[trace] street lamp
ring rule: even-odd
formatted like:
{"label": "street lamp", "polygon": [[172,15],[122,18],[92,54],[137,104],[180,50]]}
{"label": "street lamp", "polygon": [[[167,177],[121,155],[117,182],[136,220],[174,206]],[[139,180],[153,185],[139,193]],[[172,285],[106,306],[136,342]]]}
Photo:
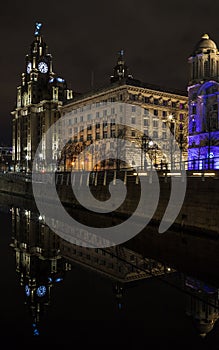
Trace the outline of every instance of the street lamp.
{"label": "street lamp", "polygon": [[[144,134],[142,137],[141,142],[142,142],[141,147],[142,152],[141,155],[141,168],[142,170],[144,165],[144,169],[145,171],[147,167],[146,154],[147,153],[150,151],[155,150],[155,166],[156,164],[156,152],[158,148],[158,147],[148,136]],[[152,166],[152,154],[150,158],[151,160],[151,168]],[[144,158],[144,163],[143,161]]]}
{"label": "street lamp", "polygon": [[25,158],[26,158],[26,174],[28,171],[28,161],[30,158],[27,154]]}
{"label": "street lamp", "polygon": [[171,115],[168,115],[167,119],[163,119],[163,122],[168,124],[170,131],[170,157],[171,171],[173,168],[173,140],[175,136],[175,115],[173,114],[169,114]]}

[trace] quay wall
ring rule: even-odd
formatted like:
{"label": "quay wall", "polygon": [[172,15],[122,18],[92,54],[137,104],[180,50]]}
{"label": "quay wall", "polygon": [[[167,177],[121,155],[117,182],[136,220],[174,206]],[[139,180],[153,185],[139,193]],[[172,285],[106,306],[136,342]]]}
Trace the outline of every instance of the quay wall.
{"label": "quay wall", "polygon": [[[183,204],[177,217],[171,227],[174,229],[197,231],[218,236],[219,232],[219,176],[213,176],[187,176],[186,181],[186,192]],[[43,183],[39,181],[39,199],[46,201],[52,201],[52,199],[44,195],[45,189],[55,185],[61,201],[64,205],[79,208],[81,207],[74,195],[74,186],[80,187],[83,192],[86,186],[81,186],[84,184],[89,185],[92,193],[100,202],[110,198],[109,187],[109,183],[115,180],[113,171],[105,176],[103,172],[88,178],[89,175],[81,173],[76,174],[73,186],[71,181],[70,174],[58,174],[55,180],[55,184],[49,183]],[[119,172],[116,176],[125,183],[127,190],[127,194],[126,199],[122,205],[114,211],[112,215],[123,218],[130,216],[137,207],[141,192],[141,185],[137,176],[133,174],[128,175],[123,172]],[[0,192],[18,196],[29,199],[33,198],[31,177],[18,175],[13,173],[9,174],[1,174],[0,179]],[[161,222],[169,201],[171,192],[171,176],[159,176],[160,196],[159,203],[155,212],[150,223],[157,225]],[[139,215],[143,218],[147,214],[142,211]],[[149,194],[147,199],[150,203],[152,199]],[[179,176],[178,182],[183,181]]]}

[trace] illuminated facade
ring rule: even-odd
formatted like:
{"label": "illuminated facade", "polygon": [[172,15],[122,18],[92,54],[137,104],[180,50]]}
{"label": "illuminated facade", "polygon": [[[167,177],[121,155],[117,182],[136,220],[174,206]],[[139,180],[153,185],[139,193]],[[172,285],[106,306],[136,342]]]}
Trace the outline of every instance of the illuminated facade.
{"label": "illuminated facade", "polygon": [[[111,151],[116,145],[118,138],[129,140],[131,146],[125,149],[127,162],[126,164],[120,164],[121,167],[127,167],[142,168],[143,164],[141,148],[142,144],[142,136],[146,135],[156,147],[151,148],[151,152],[147,152],[146,159],[147,163],[153,162],[154,165],[163,164],[170,164],[170,142],[167,129],[173,127],[171,131],[183,153],[183,159],[187,160],[187,96],[177,91],[168,91],[156,86],[145,84],[140,81],[133,78],[128,72],[128,68],[125,63],[123,50],[119,54],[116,66],[114,68],[114,73],[110,80],[110,84],[104,88],[82,95],[63,105],[61,109],[61,114],[64,119],[62,126],[62,136],[65,142],[68,142],[65,154],[65,169],[87,170],[105,168],[116,168],[115,160],[111,156]],[[96,164],[102,153],[106,155],[107,161],[103,164]],[[174,148],[172,152],[175,163],[180,161],[179,157],[174,157]],[[86,147],[91,146],[91,151],[87,152]]]}
{"label": "illuminated facade", "polygon": [[219,53],[216,45],[206,33],[198,43],[189,59],[190,71],[190,78],[188,88],[189,110],[189,134],[188,151],[189,169],[219,169],[219,135],[218,112],[219,80]]}
{"label": "illuminated facade", "polygon": [[40,32],[41,24],[37,22],[35,31],[34,40],[31,46],[30,53],[26,55],[25,64],[25,71],[22,75],[21,84],[17,89],[17,97],[15,109],[12,113],[13,119],[13,129],[12,133],[13,141],[13,158],[14,166],[16,171],[27,170],[31,170],[31,165],[34,158],[37,147],[41,139],[43,139],[39,162],[44,161],[46,157],[46,152],[51,152],[51,157],[55,160],[57,157],[58,131],[53,134],[52,146],[45,137],[45,133],[53,123],[57,121],[60,116],[59,109],[63,102],[72,98],[72,91],[68,89],[65,79],[59,77],[53,72],[52,57],[48,50],[47,46]]}

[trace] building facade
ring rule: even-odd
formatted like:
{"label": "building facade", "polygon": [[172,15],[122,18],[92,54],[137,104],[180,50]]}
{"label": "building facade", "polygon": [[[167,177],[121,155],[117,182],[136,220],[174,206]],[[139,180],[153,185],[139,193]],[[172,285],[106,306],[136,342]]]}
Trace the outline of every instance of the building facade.
{"label": "building facade", "polygon": [[21,84],[17,89],[17,96],[16,105],[12,113],[13,119],[13,160],[15,171],[31,170],[32,164],[39,142],[42,140],[42,148],[40,151],[40,161],[46,158],[46,153],[50,152],[53,159],[57,159],[57,154],[58,136],[55,131],[52,141],[46,139],[45,134],[49,127],[57,121],[60,117],[59,108],[65,101],[73,98],[72,91],[67,88],[66,81],[54,73],[53,68],[52,56],[48,52],[48,48],[41,34],[41,23],[36,23],[34,39],[30,49],[30,53],[26,55],[25,64],[25,71],[22,75],[21,80]]}
{"label": "building facade", "polygon": [[[41,34],[41,23],[37,23],[35,29],[34,40],[25,61],[25,71],[22,75],[21,85],[17,89],[17,98],[16,105],[12,113],[13,119],[13,151],[12,158],[15,171],[31,171],[34,159],[37,170],[84,170],[114,168],[136,168],[146,169],[150,166],[161,167],[165,166],[171,169],[180,167],[187,158],[187,127],[188,116],[187,93],[167,89],[143,83],[132,76],[125,62],[123,50],[119,52],[118,58],[108,85],[86,94],[73,94],[72,90],[68,89],[66,81],[55,74],[53,70],[52,57]],[[53,126],[52,134],[46,133]]]}
{"label": "building facade", "polygon": [[197,44],[192,54],[189,58],[190,74],[188,88],[189,120],[189,126],[188,153],[189,169],[219,169],[219,125],[218,121],[219,85],[219,52],[217,46],[214,41],[213,42],[206,33]]}
{"label": "building facade", "polygon": [[[123,157],[126,161],[120,162],[120,167],[146,168],[152,164],[156,166],[161,164],[175,165],[187,157],[187,95],[180,92],[165,90],[159,87],[146,84],[133,78],[128,72],[128,68],[125,63],[123,51],[120,51],[114,73],[111,77],[109,85],[101,89],[79,96],[61,107],[62,125],[62,138],[67,143],[64,156],[62,153],[62,165],[64,157],[65,169],[86,170],[108,168],[118,166],[112,151],[115,147],[121,156],[121,150],[124,146],[121,140],[127,140],[130,144],[125,146]],[[181,150],[183,152],[177,152],[177,147]],[[105,156],[106,161],[100,161]],[[118,150],[118,141],[120,145]]]}

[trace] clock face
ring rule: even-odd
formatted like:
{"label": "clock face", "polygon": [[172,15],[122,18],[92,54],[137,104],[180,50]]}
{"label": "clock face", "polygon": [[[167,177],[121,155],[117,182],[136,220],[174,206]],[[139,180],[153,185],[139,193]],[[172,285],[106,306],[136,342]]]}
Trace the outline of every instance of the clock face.
{"label": "clock face", "polygon": [[41,73],[47,73],[48,71],[48,67],[46,63],[45,62],[41,62],[38,64],[38,68]]}
{"label": "clock face", "polygon": [[31,62],[30,61],[27,65],[27,73],[29,74],[31,70],[32,66]]}
{"label": "clock face", "polygon": [[46,293],[46,287],[43,285],[38,287],[36,292],[38,297],[43,297]]}

